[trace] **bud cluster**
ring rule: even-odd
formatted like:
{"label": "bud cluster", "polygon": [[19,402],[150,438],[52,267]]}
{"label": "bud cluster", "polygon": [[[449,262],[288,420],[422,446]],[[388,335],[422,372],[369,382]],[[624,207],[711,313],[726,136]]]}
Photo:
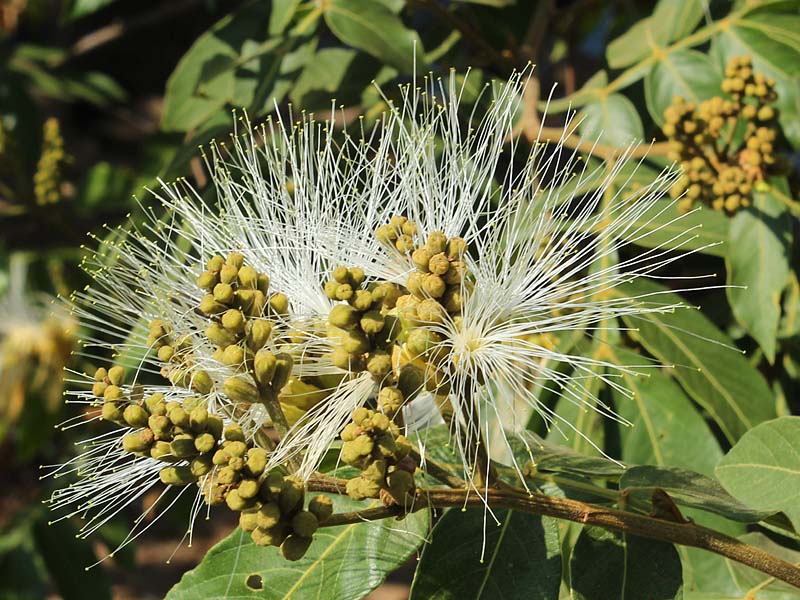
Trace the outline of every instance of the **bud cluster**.
{"label": "bud cluster", "polygon": [[252,539],[258,546],[278,546],[283,557],[289,560],[298,560],[304,555],[312,541],[313,535],[319,526],[331,516],[333,509],[332,501],[326,496],[316,496],[309,501],[307,510],[303,508],[305,503],[305,489],[302,483],[291,477],[285,477],[276,470],[264,475],[256,485],[239,484],[238,490],[229,492],[228,498],[235,497],[235,502],[228,501],[228,505],[234,510],[241,511],[239,522],[242,529],[250,533]]}
{"label": "bud cluster", "polygon": [[364,408],[359,408],[353,413],[351,422],[346,425],[341,434],[343,442],[341,457],[343,463],[358,468],[361,472],[359,476],[348,481],[346,491],[349,496],[356,500],[381,497],[384,501],[403,505],[407,495],[415,490],[415,484],[413,474],[416,466],[409,456],[411,446],[408,440],[400,434],[399,428],[386,415]]}
{"label": "bud cluster", "polygon": [[750,205],[754,186],[763,181],[769,169],[775,165],[774,145],[777,135],[776,112],[771,105],[776,99],[774,80],[753,71],[750,56],[732,58],[727,67],[721,90],[730,97],[715,96],[696,105],[677,96],[665,113],[664,134],[669,138],[671,149],[670,158],[681,163],[683,174],[676,182],[670,192],[675,199],[683,194],[678,210],[688,211],[696,201],[730,213]]}
{"label": "bud cluster", "polygon": [[61,198],[61,189],[64,175],[63,170],[69,159],[64,148],[64,141],[60,131],[59,121],[55,118],[50,118],[45,121],[43,128],[41,153],[33,179],[34,185],[34,195],[38,205],[56,204]]}

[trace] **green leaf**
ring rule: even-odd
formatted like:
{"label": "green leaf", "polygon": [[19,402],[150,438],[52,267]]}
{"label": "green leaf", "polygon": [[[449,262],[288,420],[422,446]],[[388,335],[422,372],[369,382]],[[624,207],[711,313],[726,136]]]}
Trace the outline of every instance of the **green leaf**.
{"label": "green leaf", "polygon": [[626,489],[632,494],[645,500],[649,500],[655,488],[661,488],[671,496],[678,504],[714,513],[735,521],[746,523],[755,523],[767,517],[776,511],[760,511],[749,508],[732,496],[714,479],[690,470],[673,467],[645,465],[632,467],[624,472],[619,482],[620,489]]}
{"label": "green leaf", "polygon": [[729,251],[726,263],[730,287],[726,291],[734,316],[759,344],[770,363],[774,363],[776,350],[778,329],[781,313],[781,296],[789,274],[789,255],[791,251],[792,219],[785,206],[769,192],[755,192],[753,207],[738,211],[731,221]]}
{"label": "green leaf", "polygon": [[74,0],[69,10],[68,15],[68,19],[77,19],[95,12],[114,2],[116,0]]}
{"label": "green leaf", "polygon": [[605,70],[601,70],[596,73],[578,90],[571,95],[567,97],[549,101],[540,101],[536,108],[543,112],[547,111],[552,114],[558,114],[570,110],[580,108],[597,97],[597,92],[608,84],[608,76]]}
{"label": "green leaf", "polygon": [[783,310],[783,318],[781,323],[779,335],[783,338],[789,338],[794,336],[800,334],[800,280],[796,271],[791,271],[789,276],[784,295]]}
{"label": "green leaf", "polygon": [[[677,203],[667,198],[656,201],[634,221],[630,231],[634,233],[636,239],[631,243],[648,248],[679,248],[683,250],[696,250],[707,255],[725,257],[728,246],[723,243],[728,237],[729,219],[720,212],[704,208],[681,215],[677,209]],[[693,230],[693,237],[680,235],[691,229]]]}
{"label": "green leaf", "polygon": [[682,581],[681,563],[674,545],[592,527],[584,527],[573,549],[570,561],[570,580],[573,600],[671,600],[679,597]]}
{"label": "green leaf", "polygon": [[631,101],[621,94],[612,94],[583,106],[582,119],[579,128],[582,137],[592,142],[597,141],[608,145],[625,147],[632,143],[640,142],[644,136],[642,122],[635,107]]}
{"label": "green leaf", "polygon": [[763,423],[746,433],[721,461],[714,471],[725,489],[742,502],[753,509],[773,512],[782,511],[791,521],[796,531],[800,531],[800,441],[800,417],[784,417]]}
{"label": "green leaf", "polygon": [[[424,548],[415,576],[411,592],[411,600],[507,600],[522,599],[557,600],[561,578],[562,564],[557,523],[552,519],[506,510],[497,510],[487,513],[481,509],[462,511],[450,509],[433,529],[430,543]],[[491,515],[497,519],[497,525]]]}
{"label": "green leaf", "polygon": [[362,50],[405,73],[411,73],[414,68],[414,51],[419,64],[424,53],[424,49],[417,33],[405,27],[401,19],[383,5],[372,0],[330,0],[324,4],[325,21],[333,33],[343,42],[351,46]]}
{"label": "green leaf", "polygon": [[181,60],[167,82],[162,126],[168,131],[186,131],[200,126],[217,114],[219,110],[227,105],[249,108],[260,114],[265,107],[272,107],[268,99],[280,72],[282,57],[290,51],[295,39],[270,38],[268,30],[268,4],[259,2],[247,5],[239,11],[227,16],[198,38]]}
{"label": "green leaf", "polygon": [[732,56],[751,55],[755,71],[774,78],[776,82],[778,117],[781,126],[786,136],[795,147],[800,146],[800,46],[792,42],[797,37],[797,21],[800,17],[783,14],[763,14],[755,13],[736,19],[731,26],[723,30],[714,40],[710,54],[717,57],[722,68]]}
{"label": "green leaf", "polygon": [[[653,313],[624,317],[625,322],[631,327],[647,350],[667,365],[675,365],[672,373],[694,400],[707,410],[729,440],[733,443],[746,431],[761,422],[774,417],[775,412],[772,394],[763,377],[739,352],[732,348],[733,342],[698,310],[682,308],[670,313]],[[619,286],[613,292],[621,297],[635,298],[659,305],[670,305],[682,303],[680,297],[651,281],[640,279],[632,283]]]}
{"label": "green leaf", "polygon": [[682,50],[665,54],[653,67],[644,79],[645,96],[648,109],[654,120],[660,125],[664,123],[664,112],[671,104],[674,96],[680,96],[696,104],[703,100],[719,95],[722,78],[722,73],[706,54],[690,50]]}
{"label": "green leaf", "polygon": [[[167,600],[221,599],[240,598],[282,599],[333,598],[340,600],[358,600],[380,584],[388,574],[412,556],[428,532],[429,520],[427,511],[419,511],[398,522],[387,523],[379,521],[323,528],[318,531],[305,557],[295,562],[288,562],[280,556],[278,548],[256,546],[247,534],[238,528],[209,551],[199,566],[185,574],[166,596]],[[364,504],[337,495],[332,497],[336,513],[366,508]]]}
{"label": "green leaf", "polygon": [[269,19],[269,26],[268,31],[271,36],[280,35],[286,28],[294,16],[296,12],[301,0],[272,0],[271,4],[272,8]]}
{"label": "green leaf", "polygon": [[580,454],[564,446],[556,444],[542,438],[530,431],[524,431],[509,439],[521,468],[528,459],[536,465],[537,470],[566,473],[594,478],[617,478],[624,472],[624,466],[609,459],[602,457]]}
{"label": "green leaf", "polygon": [[516,4],[516,0],[455,0],[456,2],[476,4],[484,5],[499,8]]}
{"label": "green leaf", "polygon": [[[797,588],[739,563],[735,561],[727,561],[737,583],[744,590],[757,590],[757,595],[751,596],[745,598],[763,598],[771,600],[797,600]],[[743,542],[761,549],[792,564],[800,564],[800,552],[780,545],[762,533],[752,532],[738,537]]]}
{"label": "green leaf", "polygon": [[[628,427],[621,427],[622,461],[631,464],[654,464],[690,468],[707,475],[711,475],[716,464],[723,455],[719,445],[705,421],[676,382],[653,368],[642,367],[639,376],[623,373],[622,383],[634,396],[629,398],[619,391],[614,389],[614,406],[617,413],[632,424]],[[648,364],[646,359],[639,355],[621,348],[608,347],[609,359],[616,364],[632,368]]]}
{"label": "green leaf", "polygon": [[317,108],[330,108],[332,99],[336,99],[336,104],[352,105],[360,102],[361,94],[378,72],[380,65],[371,57],[353,50],[344,48],[325,48],[318,51],[306,65],[290,92],[290,100],[311,111]]}

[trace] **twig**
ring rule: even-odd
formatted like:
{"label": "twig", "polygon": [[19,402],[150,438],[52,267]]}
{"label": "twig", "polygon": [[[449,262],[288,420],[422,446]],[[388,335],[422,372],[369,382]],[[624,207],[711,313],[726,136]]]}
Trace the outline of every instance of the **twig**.
{"label": "twig", "polygon": [[[425,508],[480,507],[503,508],[561,519],[622,532],[669,543],[699,548],[725,557],[750,567],[794,586],[800,588],[800,568],[784,560],[725,534],[691,523],[680,523],[604,507],[596,506],[565,498],[558,498],[536,493],[528,494],[523,491],[489,489],[482,498],[467,490],[429,489],[417,489],[412,512]],[[399,506],[373,508],[336,515],[327,521],[324,526],[337,525],[385,518],[398,515]],[[342,493],[346,480],[324,477],[309,479],[308,488],[312,491]]]}
{"label": "twig", "polygon": [[[468,486],[464,480],[450,473],[433,460],[425,458],[425,472],[439,481],[456,489],[464,489]],[[416,450],[412,450],[410,456],[416,461],[418,465],[422,465],[422,459],[420,455]]]}

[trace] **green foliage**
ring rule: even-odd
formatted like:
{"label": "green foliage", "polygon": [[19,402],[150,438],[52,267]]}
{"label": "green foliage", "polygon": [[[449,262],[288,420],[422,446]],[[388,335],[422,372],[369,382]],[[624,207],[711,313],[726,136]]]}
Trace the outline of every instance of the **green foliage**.
{"label": "green foliage", "polygon": [[[305,556],[289,566],[276,547],[257,547],[245,532],[237,529],[210,551],[200,566],[186,574],[167,596],[167,600],[191,599],[200,597],[209,599],[237,597],[282,599],[316,597],[332,597],[350,600],[360,599],[379,585],[389,573],[404,563],[419,547],[429,527],[428,514],[423,511],[391,524],[387,522],[359,523],[326,528],[316,533],[314,542]],[[345,497],[332,496],[336,512],[358,509],[362,505]]]}

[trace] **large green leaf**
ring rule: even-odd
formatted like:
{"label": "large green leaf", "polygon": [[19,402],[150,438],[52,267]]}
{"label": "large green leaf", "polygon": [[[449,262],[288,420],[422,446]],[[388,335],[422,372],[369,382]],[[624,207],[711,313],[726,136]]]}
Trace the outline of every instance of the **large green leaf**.
{"label": "large green leaf", "polygon": [[570,581],[573,600],[671,600],[679,597],[682,582],[681,563],[675,547],[665,543],[593,527],[584,527],[573,549],[570,561]]}
{"label": "large green leaf", "polygon": [[411,594],[411,600],[558,600],[562,565],[557,523],[552,519],[506,510],[495,510],[489,513],[481,509],[462,511],[451,508],[433,529],[431,541],[424,549],[416,572]]}
{"label": "large green leaf", "polygon": [[789,255],[791,251],[792,219],[785,206],[769,192],[755,192],[753,206],[746,210],[739,210],[731,222],[729,250],[726,263],[730,287],[726,291],[731,307],[736,318],[760,345],[770,363],[774,363],[781,310],[781,296],[789,274]]}
{"label": "large green leaf", "polygon": [[[646,348],[666,365],[674,365],[672,372],[692,398],[707,410],[729,440],[733,443],[746,431],[761,422],[774,417],[775,411],[772,394],[763,377],[733,346],[732,341],[698,310],[681,308],[669,313],[653,313],[624,317],[627,324],[637,330],[636,334]],[[637,298],[655,305],[671,305],[681,303],[682,299],[654,282],[641,279],[619,286],[615,291],[620,297]]]}
{"label": "large green leaf", "polygon": [[[705,254],[722,257],[726,255],[727,247],[723,242],[728,238],[729,219],[719,212],[709,209],[694,210],[683,215],[678,212],[676,203],[668,198],[657,201],[634,221],[629,231],[636,245],[648,248],[679,248],[683,250],[697,250]],[[692,236],[682,235],[692,228]]]}
{"label": "large green leaf", "polygon": [[624,466],[605,457],[587,455],[578,453],[565,446],[553,443],[529,431],[523,431],[510,440],[520,467],[524,467],[527,462],[532,462],[538,470],[565,473],[595,478],[617,478],[624,472]]}
{"label": "large green leaf", "polygon": [[650,497],[656,487],[666,491],[678,504],[711,512],[732,520],[748,523],[757,522],[775,512],[754,510],[743,504],[731,495],[714,479],[690,470],[673,467],[644,465],[632,467],[624,472],[619,483],[620,489],[627,489],[630,494],[646,499]]}
{"label": "large green leaf", "polygon": [[615,69],[629,66],[651,55],[656,48],[662,47],[673,41],[689,34],[701,21],[705,12],[705,4],[703,0],[684,0],[680,2],[673,0],[660,0],[651,16],[641,20],[608,45],[606,55],[609,65]]}
{"label": "large green leaf", "polygon": [[[335,598],[339,600],[359,600],[382,582],[387,574],[403,564],[417,549],[428,532],[429,520],[427,512],[419,511],[400,521],[359,523],[320,529],[305,557],[295,562],[289,562],[282,558],[276,547],[257,547],[246,533],[238,529],[210,550],[200,565],[184,575],[180,582],[170,590],[166,600],[223,599],[237,598],[299,600],[310,598]],[[335,512],[358,510],[365,505],[341,496],[333,496]]]}
{"label": "large green leaf", "polygon": [[[722,456],[722,451],[705,421],[676,382],[653,368],[642,367],[639,375],[623,374],[623,384],[634,396],[629,398],[619,391],[614,392],[616,412],[632,424],[628,427],[621,427],[622,460],[629,464],[654,464],[690,468],[707,475],[711,475],[716,464]],[[609,348],[609,357],[613,362],[630,368],[648,364],[646,360],[639,355],[620,348]]]}
{"label": "large green leaf", "polygon": [[[166,131],[186,131],[202,125],[227,105],[246,108],[258,115],[271,107],[272,96],[279,98],[275,86],[281,71],[282,60],[298,40],[269,36],[269,5],[259,2],[246,5],[238,11],[227,16],[198,38],[181,60],[167,82],[162,125]],[[289,88],[282,86],[284,94]]]}
{"label": "large green leaf", "polygon": [[[736,581],[743,590],[753,590],[753,595],[746,595],[745,599],[755,598],[767,600],[796,600],[798,596],[798,591],[795,587],[734,561],[729,561],[730,567]],[[738,537],[741,541],[759,548],[771,554],[794,564],[800,564],[800,552],[780,545],[762,533],[758,532],[751,532]]]}
{"label": "large green leaf", "polygon": [[696,104],[703,100],[719,95],[722,78],[722,73],[706,54],[689,50],[682,50],[665,54],[656,63],[645,78],[644,84],[647,107],[654,120],[660,124],[664,124],[664,112],[672,103],[674,97],[679,96]]}
{"label": "large green leaf", "polygon": [[632,102],[621,94],[612,94],[584,105],[581,113],[582,117],[579,128],[582,136],[591,142],[598,141],[604,144],[622,147],[626,147],[632,143],[641,142],[644,136],[642,123],[638,113]]}
{"label": "large green leaf", "polygon": [[710,54],[717,57],[721,67],[732,57],[746,55],[752,58],[754,69],[776,80],[778,118],[784,132],[793,145],[800,146],[800,45],[797,41],[798,23],[799,17],[795,15],[755,12],[736,19],[715,38]]}
{"label": "large green leaf", "polygon": [[416,32],[405,27],[401,19],[384,5],[373,0],[328,0],[324,5],[324,15],[326,23],[336,36],[344,43],[367,52],[383,62],[392,66],[404,73],[411,73],[414,68],[415,51],[418,63],[424,54],[423,46]]}
{"label": "large green leaf", "polygon": [[795,529],[800,531],[800,442],[800,417],[791,416],[777,419],[761,424],[745,434],[720,462],[715,471],[724,488],[742,502],[753,509],[773,512],[782,511],[791,521]]}

